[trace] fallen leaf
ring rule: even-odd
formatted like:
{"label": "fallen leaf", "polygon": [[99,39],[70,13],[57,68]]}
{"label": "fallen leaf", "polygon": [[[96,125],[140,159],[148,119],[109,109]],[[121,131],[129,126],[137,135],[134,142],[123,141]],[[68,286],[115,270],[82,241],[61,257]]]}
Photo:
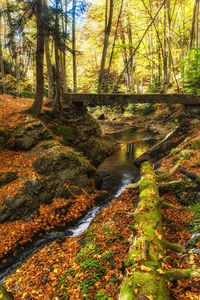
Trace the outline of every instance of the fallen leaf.
{"label": "fallen leaf", "polygon": [[160,274],[165,274],[165,272],[161,269],[157,269],[157,272]]}

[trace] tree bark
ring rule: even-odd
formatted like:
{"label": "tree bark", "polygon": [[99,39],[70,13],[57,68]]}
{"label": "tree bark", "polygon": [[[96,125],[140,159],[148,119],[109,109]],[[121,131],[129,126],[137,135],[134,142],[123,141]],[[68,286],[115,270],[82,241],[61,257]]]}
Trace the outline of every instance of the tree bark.
{"label": "tree bark", "polygon": [[42,106],[43,100],[44,80],[43,68],[44,60],[44,27],[43,18],[44,0],[38,0],[36,3],[36,9],[35,13],[36,17],[37,33],[37,38],[36,59],[36,89],[34,101],[33,105],[31,109],[32,110],[34,114],[38,115],[40,113]]}
{"label": "tree bark", "polygon": [[56,32],[55,39],[55,56],[56,74],[56,90],[55,105],[55,109],[58,111],[62,110],[61,109],[62,88],[61,83],[61,73],[60,54],[59,45],[60,39],[60,35],[59,37],[60,31],[59,27],[58,10],[58,0],[56,0],[56,13],[55,32]]}
{"label": "tree bark", "polygon": [[[105,65],[106,61],[107,51],[109,43],[109,38],[111,29],[113,13],[113,0],[109,0],[109,4],[110,2],[109,9],[109,13],[108,22],[105,22],[105,30],[104,43],[101,62],[101,67],[99,73],[98,88],[98,92],[99,94],[102,90],[103,80],[105,69]],[[107,4],[106,6],[106,16],[107,14]]]}
{"label": "tree bark", "polygon": [[54,92],[53,75],[52,66],[51,61],[49,45],[49,36],[47,35],[46,34],[44,44],[45,48],[45,52],[47,68],[47,72],[48,88],[48,99],[49,103],[52,103],[54,98]]}
{"label": "tree bark", "polygon": [[2,47],[2,34],[3,36],[2,29],[2,16],[0,16],[0,31],[1,29],[0,34],[0,61],[1,75],[2,87],[2,91],[4,94],[6,90],[5,89],[5,83],[4,64],[3,56]]}
{"label": "tree bark", "polygon": [[114,47],[115,49],[115,44],[117,37],[118,29],[120,21],[122,11],[123,5],[123,1],[125,0],[121,0],[121,4],[120,9],[118,16],[117,23],[116,27],[115,32],[114,38],[113,45],[111,53],[110,58],[108,69],[108,74],[110,71],[111,65],[113,57]]}
{"label": "tree bark", "polygon": [[163,50],[164,54],[163,61],[163,93],[165,93],[166,92],[168,76],[167,72],[168,68],[167,66],[168,64],[167,47],[167,43],[166,28],[167,24],[166,15],[166,3],[163,7]]}
{"label": "tree bark", "polygon": [[133,91],[133,55],[132,57],[133,51],[133,47],[132,34],[132,30],[129,16],[127,16],[128,26],[128,31],[129,47],[129,56],[130,60],[129,69],[129,77],[130,75],[129,82],[129,90],[132,91]]}
{"label": "tree bark", "polygon": [[[124,65],[125,67],[128,63],[128,61],[126,47],[126,42],[125,37],[124,30],[122,26],[122,24],[120,24],[120,36],[122,43],[122,54]],[[125,79],[127,90],[128,92],[130,84],[130,79],[129,68],[127,68],[125,74]]]}
{"label": "tree bark", "polygon": [[195,0],[194,9],[193,7],[193,12],[192,25],[190,35],[190,41],[189,48],[191,49],[194,43],[195,39],[195,25],[196,17],[197,5],[199,2],[199,0]]}
{"label": "tree bark", "polygon": [[72,23],[72,40],[73,56],[73,93],[77,93],[77,75],[76,58],[76,39],[75,32],[76,20],[75,16],[76,8],[76,4],[75,0],[73,0],[73,6]]}

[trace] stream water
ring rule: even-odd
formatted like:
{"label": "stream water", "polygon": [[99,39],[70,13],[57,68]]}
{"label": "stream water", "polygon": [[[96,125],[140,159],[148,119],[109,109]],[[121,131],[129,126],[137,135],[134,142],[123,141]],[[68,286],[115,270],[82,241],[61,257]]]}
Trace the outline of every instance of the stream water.
{"label": "stream water", "polygon": [[[140,156],[143,153],[151,146],[155,143],[152,132],[140,133],[135,133],[135,128],[127,127],[125,131],[113,133],[112,135],[116,141],[119,141],[123,143],[121,148],[111,156],[105,159],[103,163],[98,168],[103,177],[102,189],[106,189],[110,191],[110,197],[104,202],[89,210],[87,214],[74,226],[70,228],[67,228],[61,231],[53,231],[44,235],[25,248],[23,253],[17,254],[14,259],[10,257],[10,266],[8,267],[0,273],[0,281],[4,280],[8,274],[12,273],[23,262],[32,254],[37,250],[45,245],[50,243],[60,237],[66,236],[71,237],[80,235],[89,225],[92,220],[103,207],[108,206],[111,201],[122,193],[128,183],[136,182],[139,178],[139,171],[133,164],[133,160]],[[118,125],[120,130],[123,125]]]}

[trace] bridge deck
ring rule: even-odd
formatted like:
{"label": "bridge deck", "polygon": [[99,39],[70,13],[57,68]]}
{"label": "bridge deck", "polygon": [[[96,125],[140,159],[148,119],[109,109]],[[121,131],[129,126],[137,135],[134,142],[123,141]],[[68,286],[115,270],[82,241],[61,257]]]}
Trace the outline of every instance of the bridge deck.
{"label": "bridge deck", "polygon": [[83,102],[87,105],[91,106],[106,105],[115,104],[117,105],[131,103],[168,103],[175,104],[196,105],[200,105],[200,97],[192,95],[178,94],[67,94],[63,95],[63,101],[66,102]]}

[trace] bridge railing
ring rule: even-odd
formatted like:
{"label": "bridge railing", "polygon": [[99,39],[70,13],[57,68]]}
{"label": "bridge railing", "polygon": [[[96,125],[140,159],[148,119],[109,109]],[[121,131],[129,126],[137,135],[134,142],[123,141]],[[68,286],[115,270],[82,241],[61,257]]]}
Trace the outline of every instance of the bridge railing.
{"label": "bridge railing", "polygon": [[107,105],[114,104],[118,105],[122,104],[135,103],[164,103],[192,105],[200,105],[200,97],[198,96],[182,94],[63,94],[63,102],[82,102],[89,106]]}

